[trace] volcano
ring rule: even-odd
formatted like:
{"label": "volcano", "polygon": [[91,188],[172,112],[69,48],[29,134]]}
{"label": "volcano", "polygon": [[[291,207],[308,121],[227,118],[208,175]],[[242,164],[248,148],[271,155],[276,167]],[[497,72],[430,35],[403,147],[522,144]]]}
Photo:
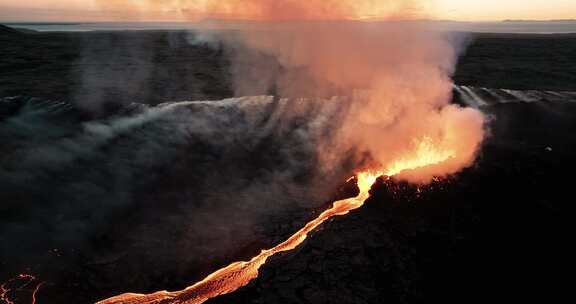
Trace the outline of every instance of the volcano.
{"label": "volcano", "polygon": [[[292,102],[272,96],[224,98],[231,95],[227,55],[223,50],[185,43],[186,32],[42,33],[3,36],[1,49],[13,55],[0,57],[2,66],[0,94],[13,97],[0,99],[0,240],[1,303],[93,303],[131,291],[144,296],[164,289],[177,292],[159,293],[159,297],[172,296],[237,261],[249,261],[267,249],[275,248],[332,207],[335,201],[357,196],[356,179],[345,182],[362,167],[371,168],[371,158],[343,152],[334,171],[317,175],[319,161],[311,125],[322,126],[325,136],[338,127],[334,120],[313,118],[337,117],[343,113],[307,104],[297,116],[288,110]],[[534,36],[480,35],[457,67],[453,104],[477,108],[488,116],[489,134],[472,165],[453,175],[416,185],[392,178],[378,178],[362,207],[324,221],[298,247],[268,257],[258,270],[258,276],[233,292],[208,299],[206,303],[412,303],[435,301],[464,302],[525,299],[552,301],[567,289],[561,275],[568,261],[566,246],[570,229],[567,208],[572,186],[563,176],[574,169],[576,118],[572,57],[574,37],[567,35]],[[95,74],[122,78],[131,73],[125,41],[151,47],[133,55],[154,68],[142,82],[144,87],[153,88],[151,95],[116,85],[102,89],[101,83],[78,84],[73,81],[79,67],[92,67]],[[65,100],[110,100],[96,113]],[[101,53],[115,60],[114,70],[98,64]],[[99,41],[85,49],[81,47],[83,39]],[[377,134],[367,138],[375,145],[381,140]],[[533,48],[543,41],[551,48]],[[453,153],[440,153],[440,159],[450,158]],[[555,60],[565,62],[560,65],[543,64]],[[117,47],[118,53],[105,53]],[[165,102],[190,99],[198,101]]]}

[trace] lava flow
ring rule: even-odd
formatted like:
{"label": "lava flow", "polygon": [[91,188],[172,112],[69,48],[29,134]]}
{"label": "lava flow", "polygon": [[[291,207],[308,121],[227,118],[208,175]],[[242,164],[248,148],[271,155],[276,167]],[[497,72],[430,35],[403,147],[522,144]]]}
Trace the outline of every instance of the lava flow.
{"label": "lava flow", "polygon": [[413,159],[405,159],[396,162],[384,171],[366,171],[357,175],[357,183],[359,190],[359,196],[334,202],[333,206],[308,223],[284,242],[271,249],[264,250],[249,261],[236,262],[211,274],[203,280],[181,291],[173,292],[163,291],[147,295],[130,293],[124,294],[101,301],[95,304],[171,304],[175,303],[190,304],[198,304],[215,297],[233,292],[247,284],[258,276],[260,267],[266,262],[268,258],[278,253],[293,250],[301,244],[313,230],[330,218],[347,214],[351,211],[360,208],[369,197],[369,191],[379,176],[392,176],[405,170],[422,168],[431,165],[439,164],[451,158],[453,153],[436,151],[425,144],[420,146]]}
{"label": "lava flow", "polygon": [[344,215],[355,209],[361,207],[369,196],[369,190],[380,174],[366,172],[358,175],[357,179],[360,194],[356,197],[335,202],[331,208],[325,211],[318,217],[310,222],[284,242],[269,250],[264,250],[258,255],[246,262],[236,262],[211,274],[203,280],[180,292],[171,292],[163,291],[148,295],[136,294],[126,294],[101,301],[96,304],[131,304],[156,303],[160,304],[177,303],[193,304],[202,303],[211,298],[224,294],[230,293],[244,286],[257,277],[259,268],[266,262],[268,258],[278,253],[293,250],[303,242],[311,231],[327,220],[335,216]]}
{"label": "lava flow", "polygon": [[[36,281],[36,277],[26,274],[21,274],[16,277],[0,285],[0,304],[14,304],[19,303],[17,299],[12,297],[11,294],[12,293],[21,291],[29,287],[32,282]],[[38,292],[42,286],[44,282],[39,282],[31,291],[31,304],[36,304],[36,297]],[[18,283],[22,283],[19,286]]]}

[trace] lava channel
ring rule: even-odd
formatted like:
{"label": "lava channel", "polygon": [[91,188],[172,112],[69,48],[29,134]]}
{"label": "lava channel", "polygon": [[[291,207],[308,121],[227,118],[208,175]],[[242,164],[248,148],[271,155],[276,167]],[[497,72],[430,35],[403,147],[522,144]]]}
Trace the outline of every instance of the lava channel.
{"label": "lava channel", "polygon": [[[33,282],[37,280],[34,276],[27,274],[21,274],[0,285],[0,304],[16,304],[20,301],[16,298],[12,298],[9,294],[23,291],[21,290],[29,289],[29,287]],[[36,304],[37,294],[44,283],[45,282],[38,282],[33,289],[30,289],[31,293],[30,298],[30,304]],[[13,287],[9,287],[12,285],[17,285]],[[17,284],[20,283],[20,285]]]}
{"label": "lava channel", "polygon": [[268,258],[278,253],[289,251],[299,246],[307,237],[309,233],[330,218],[347,214],[351,211],[360,208],[369,197],[369,190],[381,174],[367,173],[358,174],[357,181],[361,193],[356,197],[334,202],[333,206],[308,223],[304,227],[282,243],[273,248],[263,251],[249,261],[236,262],[211,274],[203,280],[181,291],[174,292],[162,291],[147,295],[130,293],[124,294],[101,301],[95,304],[173,304],[177,303],[188,304],[198,304],[215,297],[233,292],[247,284],[258,276],[260,267],[266,262]]}

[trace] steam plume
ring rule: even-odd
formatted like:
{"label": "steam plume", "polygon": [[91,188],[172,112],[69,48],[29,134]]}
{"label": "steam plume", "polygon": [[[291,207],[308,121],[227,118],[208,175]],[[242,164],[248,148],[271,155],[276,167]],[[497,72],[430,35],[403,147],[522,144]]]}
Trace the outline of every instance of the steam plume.
{"label": "steam plume", "polygon": [[[256,0],[194,1],[146,1],[140,4],[142,11],[178,12],[181,17],[195,20],[214,18],[242,19],[242,22],[211,21],[202,23],[208,28],[229,26],[242,28],[238,35],[219,35],[215,37],[223,42],[231,54],[235,90],[237,95],[256,95],[273,93],[282,97],[307,98],[308,103],[318,103],[318,107],[332,107],[336,101],[339,108],[347,110],[340,117],[340,125],[318,148],[325,165],[331,166],[345,150],[356,149],[360,152],[368,152],[375,164],[385,172],[402,167],[402,163],[414,163],[416,159],[435,157],[440,164],[403,173],[398,176],[413,182],[425,182],[434,176],[442,176],[454,173],[471,164],[484,135],[484,118],[480,112],[451,105],[452,83],[450,76],[453,71],[459,47],[449,34],[428,30],[425,22],[416,20],[427,17],[421,10],[422,2],[395,0],[385,1]],[[266,55],[275,58],[277,64],[264,64]],[[341,96],[335,101],[326,101],[326,97]],[[296,112],[298,107],[295,100],[293,107]]]}

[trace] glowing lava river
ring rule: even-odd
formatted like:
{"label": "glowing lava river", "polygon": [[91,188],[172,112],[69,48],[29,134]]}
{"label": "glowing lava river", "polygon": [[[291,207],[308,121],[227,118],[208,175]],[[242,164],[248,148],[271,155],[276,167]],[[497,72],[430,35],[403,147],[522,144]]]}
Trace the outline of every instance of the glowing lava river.
{"label": "glowing lava river", "polygon": [[249,261],[241,262],[236,262],[211,274],[203,280],[181,291],[173,292],[163,291],[147,295],[129,293],[121,295],[98,302],[97,304],[165,304],[180,303],[191,304],[202,303],[217,296],[233,292],[246,285],[258,276],[259,268],[266,262],[268,258],[278,253],[292,250],[299,246],[307,237],[309,233],[327,220],[333,217],[347,214],[351,211],[360,208],[369,197],[369,192],[372,186],[381,174],[365,172],[358,175],[357,182],[361,193],[356,197],[334,202],[333,206],[308,223],[301,229],[284,242],[273,248],[263,251]]}
{"label": "glowing lava river", "polygon": [[258,276],[259,268],[266,262],[268,258],[278,253],[292,250],[299,246],[307,237],[309,233],[327,220],[333,217],[347,214],[351,211],[360,208],[369,197],[369,190],[381,174],[362,173],[357,176],[360,194],[356,197],[335,202],[331,208],[325,211],[316,218],[308,223],[301,229],[284,242],[273,248],[263,251],[249,261],[234,263],[213,273],[201,281],[181,291],[175,292],[163,291],[147,295],[128,293],[98,302],[97,304],[165,304],[180,303],[191,304],[202,303],[217,296],[230,293],[246,285]]}
{"label": "glowing lava river", "polygon": [[438,164],[445,162],[455,155],[450,151],[440,151],[424,141],[418,147],[413,156],[393,163],[385,172],[367,171],[357,174],[357,183],[359,190],[358,196],[334,202],[331,208],[323,212],[315,219],[308,223],[284,242],[268,250],[264,250],[249,261],[235,262],[211,274],[201,281],[183,290],[174,292],[162,291],[151,294],[142,294],[128,293],[97,302],[97,304],[198,304],[220,295],[231,293],[244,286],[254,279],[258,277],[260,267],[266,262],[268,258],[278,253],[289,251],[294,249],[304,242],[310,233],[320,225],[332,217],[344,215],[363,206],[365,202],[370,196],[369,191],[379,176],[394,176],[408,169],[416,169]]}

